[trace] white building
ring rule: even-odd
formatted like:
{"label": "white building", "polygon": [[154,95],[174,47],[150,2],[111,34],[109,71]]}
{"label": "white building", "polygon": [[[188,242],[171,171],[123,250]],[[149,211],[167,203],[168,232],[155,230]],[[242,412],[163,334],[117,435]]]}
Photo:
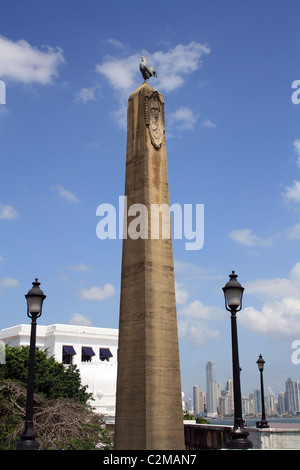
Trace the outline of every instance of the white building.
{"label": "white building", "polygon": [[[115,410],[117,369],[118,329],[112,329],[84,326],[59,324],[49,325],[50,326],[37,325],[36,346],[39,349],[48,350],[50,356],[54,356],[57,361],[66,364],[74,364],[79,369],[81,378],[82,385],[88,385],[87,393],[93,393],[93,399],[91,403],[95,410],[105,416],[106,421],[114,421]],[[26,346],[30,344],[30,337],[31,325],[20,324],[20,325],[0,330],[0,340],[12,347],[17,346]]]}

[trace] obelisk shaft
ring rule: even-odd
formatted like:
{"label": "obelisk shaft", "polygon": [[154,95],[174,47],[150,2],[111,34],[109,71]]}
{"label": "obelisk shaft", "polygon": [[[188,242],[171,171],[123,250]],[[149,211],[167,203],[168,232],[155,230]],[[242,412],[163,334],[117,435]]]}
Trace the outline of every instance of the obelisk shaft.
{"label": "obelisk shaft", "polygon": [[148,209],[148,230],[140,237],[131,237],[129,231],[132,217],[127,219],[127,237],[123,241],[121,290],[119,329],[118,366],[116,404],[115,450],[184,450],[184,437],[177,326],[172,241],[171,237],[153,239],[153,226],[151,226],[151,208],[153,204],[169,204],[168,176],[164,130],[164,105],[161,95],[147,84],[143,84],[129,97],[128,108],[126,174],[125,193],[128,211],[133,204],[141,204]]}

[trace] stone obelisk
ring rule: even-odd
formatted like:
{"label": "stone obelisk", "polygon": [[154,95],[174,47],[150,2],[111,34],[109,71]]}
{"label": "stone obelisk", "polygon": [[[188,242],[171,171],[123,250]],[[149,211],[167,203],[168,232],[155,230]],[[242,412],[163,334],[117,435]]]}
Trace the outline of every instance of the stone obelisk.
{"label": "stone obelisk", "polygon": [[[127,217],[124,227],[119,328],[118,367],[116,401],[115,450],[184,450],[184,436],[175,294],[172,239],[162,234],[162,226],[158,232],[153,220],[151,225],[151,209],[165,204],[169,208],[169,194],[165,136],[164,103],[161,94],[152,88],[147,82],[130,95],[128,103],[126,172],[125,193],[127,206],[124,211],[136,217]],[[137,222],[140,213],[140,233],[132,232],[132,224],[138,231]],[[146,216],[143,207],[147,209],[148,216],[146,222],[141,216]]]}

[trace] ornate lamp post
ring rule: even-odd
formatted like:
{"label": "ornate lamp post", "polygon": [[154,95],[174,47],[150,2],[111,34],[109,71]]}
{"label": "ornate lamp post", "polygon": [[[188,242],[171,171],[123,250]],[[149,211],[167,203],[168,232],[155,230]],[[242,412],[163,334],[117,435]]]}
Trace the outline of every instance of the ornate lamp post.
{"label": "ornate lamp post", "polygon": [[249,433],[245,430],[242,415],[242,405],[240,381],[240,372],[238,348],[237,328],[236,313],[242,309],[242,298],[244,289],[237,280],[237,276],[233,270],[229,277],[230,279],[223,288],[225,300],[225,309],[231,312],[231,323],[232,345],[232,359],[233,377],[234,399],[234,426],[231,433],[231,437],[226,446],[231,449],[248,449],[253,447],[252,442],[247,437]]}
{"label": "ornate lamp post", "polygon": [[34,370],[35,364],[36,332],[37,318],[41,316],[42,312],[42,306],[43,302],[46,297],[43,292],[39,287],[40,284],[36,278],[32,287],[25,296],[27,303],[27,316],[32,319],[31,326],[30,348],[29,359],[27,392],[25,427],[23,432],[20,436],[20,441],[17,443],[16,450],[39,450],[40,446],[36,439],[37,435],[34,430],[33,421],[33,410],[34,388],[34,378],[35,372]]}
{"label": "ornate lamp post", "polygon": [[269,428],[268,421],[267,423],[265,412],[264,394],[263,375],[263,371],[265,362],[261,354],[260,354],[258,359],[256,362],[258,366],[258,368],[260,372],[260,376],[261,394],[262,416],[261,421],[257,423],[257,427],[260,428]]}

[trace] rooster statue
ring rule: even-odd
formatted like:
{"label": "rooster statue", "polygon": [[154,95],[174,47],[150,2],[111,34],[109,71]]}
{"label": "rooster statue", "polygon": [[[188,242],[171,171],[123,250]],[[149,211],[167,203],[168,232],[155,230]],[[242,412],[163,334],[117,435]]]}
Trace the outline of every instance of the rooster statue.
{"label": "rooster statue", "polygon": [[149,67],[147,66],[146,59],[144,56],[142,56],[141,61],[139,65],[140,70],[145,82],[152,76],[157,77],[157,75],[156,71],[153,66]]}

